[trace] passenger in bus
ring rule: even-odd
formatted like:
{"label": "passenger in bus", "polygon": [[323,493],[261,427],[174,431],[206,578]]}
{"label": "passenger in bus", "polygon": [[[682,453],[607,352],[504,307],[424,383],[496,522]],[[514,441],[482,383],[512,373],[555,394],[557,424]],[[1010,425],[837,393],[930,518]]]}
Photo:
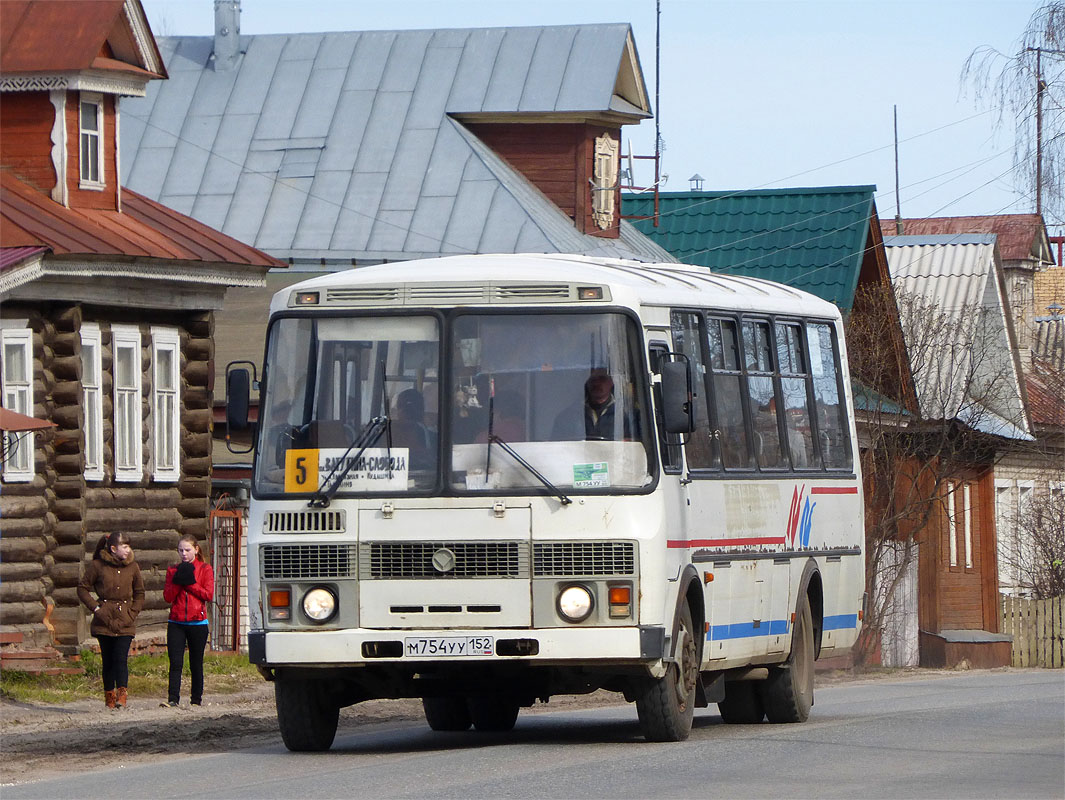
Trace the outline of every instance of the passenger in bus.
{"label": "passenger in bus", "polygon": [[405,447],[410,450],[411,468],[416,469],[432,468],[434,462],[436,435],[424,423],[424,399],[418,389],[410,388],[400,393],[396,399],[394,417],[391,421],[392,446]]}
{"label": "passenger in bus", "polygon": [[[565,441],[582,439],[599,440],[613,440],[615,436],[615,417],[617,409],[614,380],[604,368],[593,368],[584,386],[584,403],[575,403],[566,408],[556,417],[552,434],[552,439]],[[629,439],[638,434],[638,419],[626,413],[623,418],[623,438]]]}

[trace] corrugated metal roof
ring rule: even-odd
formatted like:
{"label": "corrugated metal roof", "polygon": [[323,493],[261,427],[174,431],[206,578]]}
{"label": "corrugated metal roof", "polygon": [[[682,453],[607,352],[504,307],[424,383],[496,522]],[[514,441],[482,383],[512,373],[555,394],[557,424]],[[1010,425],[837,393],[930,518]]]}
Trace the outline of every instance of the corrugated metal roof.
{"label": "corrugated metal roof", "polygon": [[[759,190],[661,193],[659,226],[655,228],[651,220],[634,221],[634,226],[683,262],[708,267],[717,272],[755,276],[801,288],[848,310],[851,306],[867,244],[871,221],[875,222],[873,185]],[[624,195],[622,212],[627,216],[652,215],[654,202],[650,195]]]}
{"label": "corrugated metal roof", "polygon": [[[1038,214],[1009,214],[1001,215],[947,217],[936,217],[902,220],[904,235],[991,234],[997,235],[1001,258],[1005,261],[1025,260],[1044,258],[1052,263],[1053,255],[1050,249],[1043,219]],[[895,220],[882,220],[881,225],[884,236],[894,235],[896,231]]]}
{"label": "corrugated metal roof", "polygon": [[[631,31],[627,24],[575,26],[242,36],[243,54],[233,70],[216,72],[208,65],[214,43],[207,37],[160,38],[171,80],[151,85],[145,98],[123,102],[122,160],[124,185],[285,260],[335,263],[391,261],[444,254],[513,250],[615,251],[629,256],[649,250],[631,230],[614,242],[575,233],[574,224],[455,120],[479,115],[533,113],[586,117],[612,112],[620,69],[636,70],[635,81],[644,96],[641,74],[628,57]],[[634,120],[649,115],[649,109],[633,106],[628,115]]]}
{"label": "corrugated metal roof", "polygon": [[985,234],[959,234],[953,235],[884,237],[889,270],[899,302],[902,325],[923,415],[932,419],[957,419],[975,429],[1007,438],[1031,439],[1020,381],[1021,374],[1007,320],[1004,293],[996,257],[996,236]]}
{"label": "corrugated metal roof", "polygon": [[[153,42],[141,39],[139,44],[129,31],[129,23],[122,9],[128,5],[128,13],[142,22],[145,18],[139,0],[3,0],[0,4],[0,73],[11,74],[39,72],[48,73],[88,70],[121,71],[153,78],[167,76]],[[100,58],[100,52],[105,43],[109,45],[116,58]],[[150,48],[144,53],[140,47]]]}
{"label": "corrugated metal roof", "polygon": [[118,256],[245,265],[256,268],[282,266],[276,259],[128,190],[122,192],[122,212],[90,209],[73,209],[62,206],[5,170],[0,172],[0,235],[5,245],[21,247],[47,247],[56,255]]}

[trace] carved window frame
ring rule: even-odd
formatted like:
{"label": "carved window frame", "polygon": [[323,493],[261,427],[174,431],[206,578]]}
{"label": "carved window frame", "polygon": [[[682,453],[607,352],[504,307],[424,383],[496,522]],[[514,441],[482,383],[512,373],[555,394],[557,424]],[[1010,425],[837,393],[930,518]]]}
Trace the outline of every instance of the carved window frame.
{"label": "carved window frame", "polygon": [[97,481],[104,479],[103,418],[102,334],[98,323],[83,323],[80,333],[81,342],[83,417],[84,476],[86,480]]}
{"label": "carved window frame", "polygon": [[174,482],[180,480],[180,342],[178,329],[152,326],[152,471],[154,480]]}
{"label": "carved window frame", "polygon": [[[105,126],[103,95],[91,92],[81,92],[79,96],[79,188],[98,191],[104,189],[106,185],[104,150]],[[86,105],[95,107],[96,128],[87,128]]]}
{"label": "carved window frame", "polygon": [[[32,329],[28,327],[6,327],[0,327],[0,386],[2,390],[2,404],[5,409],[29,416],[33,416],[34,402],[33,380],[34,362],[32,341]],[[35,435],[33,431],[3,433],[5,458],[3,462],[2,476],[6,482],[32,482],[35,469]],[[10,357],[17,352],[22,353],[17,360]]]}
{"label": "carved window frame", "polygon": [[593,164],[592,210],[593,221],[600,230],[606,230],[614,224],[618,178],[620,143],[606,132],[594,139]]}
{"label": "carved window frame", "polygon": [[[114,325],[112,329],[112,356],[114,416],[114,473],[116,482],[139,482],[143,476],[142,413],[141,335],[138,327]],[[129,354],[130,375],[124,376],[122,364],[125,352]]]}

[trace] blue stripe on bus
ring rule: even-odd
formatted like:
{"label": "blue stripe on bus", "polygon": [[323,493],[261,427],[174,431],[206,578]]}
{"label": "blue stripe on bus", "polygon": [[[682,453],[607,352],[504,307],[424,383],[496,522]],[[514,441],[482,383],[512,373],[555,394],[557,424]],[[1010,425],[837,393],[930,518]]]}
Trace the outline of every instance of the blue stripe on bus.
{"label": "blue stripe on bus", "polygon": [[707,636],[707,641],[718,641],[722,640],[786,634],[788,630],[788,619],[762,621],[757,628],[753,622],[711,626]]}
{"label": "blue stripe on bus", "polygon": [[822,630],[831,630],[857,628],[857,614],[845,614],[825,617],[823,621]]}
{"label": "blue stripe on bus", "polygon": [[[786,619],[764,621],[756,628],[753,622],[711,626],[707,634],[707,641],[721,641],[729,639],[748,638],[773,635],[784,635],[788,633],[790,622]],[[857,627],[857,614],[844,614],[824,617],[822,630],[829,630],[848,629]]]}

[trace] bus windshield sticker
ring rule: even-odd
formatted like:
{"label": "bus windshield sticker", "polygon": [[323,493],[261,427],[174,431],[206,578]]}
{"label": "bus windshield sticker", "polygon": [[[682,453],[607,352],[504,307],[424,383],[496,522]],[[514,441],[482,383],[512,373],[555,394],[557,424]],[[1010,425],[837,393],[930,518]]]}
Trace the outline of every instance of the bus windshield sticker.
{"label": "bus windshield sticker", "polygon": [[573,484],[575,488],[604,488],[610,486],[608,462],[573,464]]}
{"label": "bus windshield sticker", "polygon": [[[361,491],[405,491],[408,486],[408,448],[392,447],[390,460],[388,448],[368,448],[358,457],[358,461],[351,468],[338,488],[338,492]],[[302,491],[315,491],[337,465],[338,460],[345,456],[346,448],[329,448],[317,450],[318,458],[317,486],[300,485]],[[286,473],[286,489],[290,484],[290,476]],[[341,464],[337,469],[338,474],[346,465]],[[354,453],[349,453],[347,459],[355,458]],[[304,451],[311,453],[316,451]]]}

